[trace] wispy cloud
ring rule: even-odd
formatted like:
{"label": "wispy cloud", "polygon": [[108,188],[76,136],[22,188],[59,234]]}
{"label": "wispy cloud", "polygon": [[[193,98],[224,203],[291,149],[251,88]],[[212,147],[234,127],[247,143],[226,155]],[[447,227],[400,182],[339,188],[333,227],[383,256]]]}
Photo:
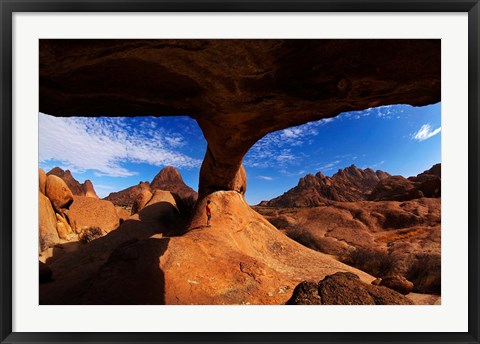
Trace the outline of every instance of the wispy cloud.
{"label": "wispy cloud", "polygon": [[392,105],[387,105],[385,106],[381,106],[367,109],[359,111],[353,111],[347,112],[341,115],[340,114],[340,118],[352,118],[357,120],[366,117],[373,115],[377,117],[377,118],[386,119],[401,118],[397,115],[404,112],[404,110],[400,109],[396,106]]}
{"label": "wispy cloud", "polygon": [[273,179],[272,177],[268,176],[263,176],[261,175],[256,177],[259,179],[265,180],[269,181],[272,181]]}
{"label": "wispy cloud", "polygon": [[371,166],[371,168],[374,168],[382,165],[386,162],[383,160],[381,161],[376,163]]}
{"label": "wispy cloud", "polygon": [[278,172],[284,176],[291,177],[303,176],[308,172],[305,170],[293,171],[285,170],[287,169],[282,169],[278,171]]}
{"label": "wispy cloud", "polygon": [[335,160],[335,161],[324,164],[317,167],[317,168],[320,172],[324,172],[332,170],[336,168],[341,161],[339,160]]}
{"label": "wispy cloud", "polygon": [[434,129],[433,130],[430,124],[424,124],[419,130],[411,135],[413,139],[418,141],[420,142],[428,139],[436,135],[441,132],[441,127]]}
{"label": "wispy cloud", "polygon": [[314,144],[312,138],[318,135],[318,129],[322,126],[333,121],[333,117],[313,122],[310,122],[303,125],[289,128],[268,134],[256,143],[249,151],[245,157],[244,164],[249,167],[265,168],[272,167],[280,167],[282,168],[298,164],[300,159],[305,157],[292,153],[292,148]]}
{"label": "wispy cloud", "polygon": [[201,162],[177,151],[185,143],[180,133],[173,133],[157,126],[155,122],[150,119],[137,119],[134,125],[122,118],[110,118],[106,117],[94,118],[87,118],[73,117],[67,118],[51,116],[39,113],[39,122],[40,140],[39,145],[40,155],[39,160],[46,165],[51,159],[62,162],[62,168],[68,168],[74,172],[81,173],[87,170],[95,170],[97,175],[121,177],[133,176],[137,173],[122,166],[126,163],[146,163],[157,166],[172,165],[185,168],[198,167]]}

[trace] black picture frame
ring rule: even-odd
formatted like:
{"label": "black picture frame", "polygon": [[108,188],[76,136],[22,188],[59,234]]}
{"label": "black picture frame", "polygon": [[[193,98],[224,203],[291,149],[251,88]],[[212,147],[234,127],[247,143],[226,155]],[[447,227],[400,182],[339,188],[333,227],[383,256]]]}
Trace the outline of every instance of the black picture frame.
{"label": "black picture frame", "polygon": [[[0,44],[1,54],[1,108],[0,125],[1,139],[0,162],[0,217],[1,221],[0,236],[0,343],[172,343],[219,342],[252,343],[291,343],[320,342],[346,343],[368,342],[397,343],[479,343],[479,250],[480,246],[479,235],[479,142],[479,82],[480,78],[479,65],[479,25],[480,5],[478,0],[432,0],[414,1],[376,0],[303,0],[299,1],[287,0],[236,0],[230,1],[204,0],[195,1],[169,0],[102,0],[73,1],[59,0],[0,0],[1,40]],[[12,332],[12,178],[13,174],[12,167],[12,15],[16,12],[187,12],[193,12],[463,12],[468,13],[468,67],[469,71],[468,86],[468,146],[469,150],[468,185],[468,234],[469,238],[468,249],[469,266],[468,271],[468,332],[450,333],[319,333],[124,333],[28,333]]]}

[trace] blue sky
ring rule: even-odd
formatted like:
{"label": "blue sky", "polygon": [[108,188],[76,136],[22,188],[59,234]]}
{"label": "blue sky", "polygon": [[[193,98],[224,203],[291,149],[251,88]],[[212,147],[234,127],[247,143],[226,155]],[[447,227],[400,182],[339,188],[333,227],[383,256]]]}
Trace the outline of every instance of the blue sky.
{"label": "blue sky", "polygon": [[[334,118],[312,122],[299,126],[268,134],[254,145],[245,157],[244,162],[247,173],[247,188],[246,199],[250,205],[276,197],[296,185],[299,178],[309,173],[321,172],[329,177],[340,169],[354,164],[360,168],[380,169],[395,175],[413,176],[441,161],[441,105],[439,104],[416,108],[406,105],[394,105],[353,112],[344,113]],[[197,191],[199,170],[206,150],[206,142],[200,129],[195,121],[188,117],[85,118],[81,117],[55,117],[39,113],[39,165],[47,172],[55,166],[71,170],[74,177],[81,182],[90,178],[99,197],[105,197],[111,192],[118,191],[143,181],[151,181],[161,168],[170,165],[177,167],[188,185]]]}

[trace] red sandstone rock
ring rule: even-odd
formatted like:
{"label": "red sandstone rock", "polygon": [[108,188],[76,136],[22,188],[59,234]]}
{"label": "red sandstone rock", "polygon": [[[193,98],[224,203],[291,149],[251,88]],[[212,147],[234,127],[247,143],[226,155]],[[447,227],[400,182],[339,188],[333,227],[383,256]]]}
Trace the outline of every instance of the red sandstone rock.
{"label": "red sandstone rock", "polygon": [[69,170],[64,171],[64,170],[58,167],[55,167],[46,174],[49,175],[54,175],[61,178],[67,185],[72,192],[73,195],[91,197],[98,198],[95,191],[92,183],[90,180],[86,180],[83,184],[79,183],[73,176]]}
{"label": "red sandstone rock", "polygon": [[73,197],[72,193],[64,181],[60,178],[54,175],[48,175],[46,185],[46,195],[50,200],[55,211],[61,213],[63,212],[63,209],[68,209],[73,201]]}
{"label": "red sandstone rock", "polygon": [[277,207],[309,207],[321,205],[331,200],[348,202],[362,200],[366,200],[371,191],[381,180],[391,175],[382,171],[375,172],[369,168],[363,170],[353,165],[337,172],[331,177],[326,177],[320,171],[315,175],[309,174],[299,180],[298,185],[282,195],[267,202],[262,203],[263,206]]}
{"label": "red sandstone rock", "polygon": [[[250,208],[239,193],[231,192],[217,192],[209,196],[212,202],[212,227],[207,228],[204,210],[206,200],[200,201],[187,234],[180,236],[164,237],[160,234],[154,234],[152,225],[144,226],[142,212],[160,203],[145,207],[142,211],[123,223],[119,229],[86,245],[76,255],[53,262],[52,267],[57,280],[52,284],[41,286],[41,304],[55,303],[114,304],[284,304],[290,297],[295,286],[303,280],[319,280],[338,271],[350,271],[360,276],[361,280],[370,283],[373,277],[339,262],[332,257],[306,248],[286,237]],[[160,232],[167,224],[156,227]]]}
{"label": "red sandstone rock", "polygon": [[192,208],[197,199],[197,193],[191,188],[185,184],[181,175],[177,169],[171,166],[168,166],[163,169],[155,176],[150,185],[153,193],[153,190],[160,190],[169,191],[176,195],[180,198],[182,204],[178,204],[179,207]]}
{"label": "red sandstone rock", "polygon": [[39,247],[40,251],[44,251],[48,248],[53,246],[59,242],[59,237],[57,231],[57,223],[54,211],[50,201],[46,196],[39,192]]}
{"label": "red sandstone rock", "polygon": [[326,277],[316,285],[317,289],[317,293],[315,293],[315,284],[304,282],[296,287],[291,298],[286,304],[306,305],[310,304],[333,305],[413,305],[412,301],[395,291],[382,287],[367,284],[361,281],[355,274],[348,272],[338,272]]}
{"label": "red sandstone rock", "polygon": [[142,189],[136,197],[133,204],[131,211],[131,215],[137,213],[145,207],[145,206],[152,197],[154,195],[147,189]]}
{"label": "red sandstone rock", "polygon": [[135,200],[137,196],[145,190],[151,191],[150,184],[149,182],[141,182],[137,185],[135,185],[123,190],[116,192],[111,193],[103,199],[111,202],[115,205],[125,207],[132,207]]}
{"label": "red sandstone rock", "polygon": [[414,287],[414,284],[406,279],[405,277],[397,275],[393,275],[395,276],[385,276],[381,278],[380,286],[384,286],[391,289],[396,291],[404,295],[406,295],[412,291]]}
{"label": "red sandstone rock", "polygon": [[45,195],[46,191],[46,184],[47,176],[44,171],[43,169],[39,168],[39,191],[43,194]]}
{"label": "red sandstone rock", "polygon": [[59,235],[60,238],[66,240],[70,240],[70,234],[73,234],[72,228],[65,217],[57,213],[54,215],[56,216],[57,224],[57,231]]}
{"label": "red sandstone rock", "polygon": [[115,206],[116,211],[121,223],[131,217],[131,212],[126,210],[125,208],[119,206]]}
{"label": "red sandstone rock", "polygon": [[93,186],[92,182],[89,180],[85,180],[84,185],[83,183],[82,187],[84,194],[84,196],[88,197],[97,198],[97,199],[99,198],[96,193]]}
{"label": "red sandstone rock", "polygon": [[412,182],[405,178],[401,176],[392,176],[386,179],[385,179],[378,183],[372,191],[370,196],[370,200],[379,201],[404,201],[422,197],[424,196],[415,186]]}
{"label": "red sandstone rock", "polygon": [[74,200],[69,210],[68,214],[70,219],[76,223],[77,232],[81,232],[82,229],[89,227],[98,227],[107,233],[118,228],[120,221],[114,206],[111,202],[83,196],[73,196]]}

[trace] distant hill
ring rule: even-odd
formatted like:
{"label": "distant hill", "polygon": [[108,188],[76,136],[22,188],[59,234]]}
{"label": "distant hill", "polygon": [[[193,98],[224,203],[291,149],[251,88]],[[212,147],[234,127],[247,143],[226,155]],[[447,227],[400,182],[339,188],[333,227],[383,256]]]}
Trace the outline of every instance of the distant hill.
{"label": "distant hill", "polygon": [[284,193],[284,194],[269,201],[263,201],[258,205],[273,207],[314,207],[330,201],[345,202],[352,202],[364,200],[404,200],[422,197],[440,197],[440,175],[441,165],[437,164],[430,169],[414,177],[406,178],[399,176],[392,176],[388,173],[380,170],[374,171],[369,168],[363,170],[352,165],[344,169],[340,169],[332,177],[328,177],[319,172],[315,175],[309,174],[299,180],[297,186]]}

